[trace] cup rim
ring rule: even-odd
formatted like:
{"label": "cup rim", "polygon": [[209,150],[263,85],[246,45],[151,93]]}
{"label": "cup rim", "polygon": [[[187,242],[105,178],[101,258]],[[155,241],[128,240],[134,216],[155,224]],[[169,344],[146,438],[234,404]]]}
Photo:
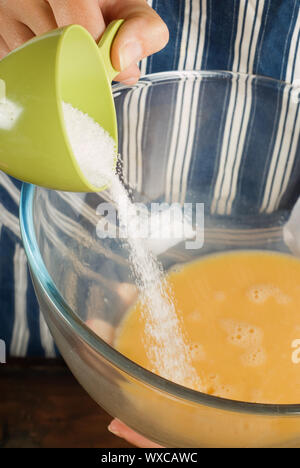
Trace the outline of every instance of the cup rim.
{"label": "cup rim", "polygon": [[[300,413],[300,404],[271,404],[253,403],[227,399],[206,394],[177,384],[149,371],[125,356],[108,344],[91,330],[77,315],[70,307],[59,292],[46,267],[40,253],[34,229],[33,206],[36,187],[24,182],[21,193],[19,213],[21,234],[30,269],[34,279],[55,309],[58,315],[83,341],[112,365],[136,380],[168,395],[192,404],[196,404],[222,410],[239,413],[257,414],[273,416],[294,416]],[[151,74],[143,76],[141,81],[161,82],[183,77],[227,79],[238,78],[250,78],[255,79],[265,84],[270,84],[281,88],[287,86],[292,89],[296,89],[292,84],[267,77],[256,75],[250,75],[225,71],[172,71]],[[128,89],[138,85],[129,86],[122,84],[113,85],[114,94],[124,88]]]}

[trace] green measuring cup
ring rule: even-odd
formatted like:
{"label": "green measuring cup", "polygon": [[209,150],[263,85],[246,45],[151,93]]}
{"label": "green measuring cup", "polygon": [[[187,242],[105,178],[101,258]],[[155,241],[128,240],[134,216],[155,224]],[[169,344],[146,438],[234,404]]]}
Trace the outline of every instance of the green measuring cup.
{"label": "green measuring cup", "polygon": [[[23,181],[53,189],[65,191],[84,192],[99,191],[105,187],[96,187],[89,182],[82,173],[71,148],[66,132],[62,108],[62,100],[69,103],[83,112],[88,114],[106,130],[117,143],[117,121],[111,87],[111,82],[118,73],[112,66],[110,56],[111,46],[115,36],[124,20],[118,20],[111,23],[106,30],[98,46],[87,30],[76,24],[52,31],[40,37],[34,38],[5,57],[0,63],[0,170]],[[7,111],[1,114],[1,104]]]}

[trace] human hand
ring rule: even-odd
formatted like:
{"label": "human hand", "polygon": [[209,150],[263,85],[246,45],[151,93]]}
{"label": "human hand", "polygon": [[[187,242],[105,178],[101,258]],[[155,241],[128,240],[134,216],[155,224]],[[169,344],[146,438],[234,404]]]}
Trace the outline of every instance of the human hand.
{"label": "human hand", "polygon": [[147,439],[134,431],[117,419],[114,419],[108,427],[108,430],[115,435],[140,448],[162,448],[161,446]]}
{"label": "human hand", "polygon": [[125,23],[121,27],[113,43],[111,54],[112,63],[115,69],[121,72],[115,80],[128,84],[133,84],[139,79],[140,73],[137,63],[142,59],[162,49],[168,41],[168,30],[166,25],[153,9],[149,7],[146,0],[18,0],[0,0],[0,60],[8,53],[30,39],[53,29],[71,24],[79,24],[86,28],[98,42],[108,23],[116,19],[124,19]]}
{"label": "human hand", "polygon": [[[108,430],[115,435],[140,448],[160,448],[162,447],[135,432],[119,420],[115,419],[108,425]],[[112,344],[114,340],[114,328],[107,322],[97,318],[87,319],[86,323],[89,328],[106,342]],[[120,285],[118,290],[120,297],[126,305],[130,305],[136,298],[136,288],[129,284],[125,283]]]}

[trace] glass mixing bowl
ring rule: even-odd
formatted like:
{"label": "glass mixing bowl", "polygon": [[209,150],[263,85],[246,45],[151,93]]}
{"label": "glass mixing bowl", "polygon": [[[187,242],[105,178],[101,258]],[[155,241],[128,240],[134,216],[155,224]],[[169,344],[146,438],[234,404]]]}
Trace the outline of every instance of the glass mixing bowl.
{"label": "glass mixing bowl", "polygon": [[[259,249],[290,252],[283,239],[283,227],[300,193],[299,108],[299,90],[285,83],[266,78],[225,72],[171,72],[146,76],[135,86],[116,85],[114,91],[125,184],[131,187],[131,194],[134,200],[148,205],[152,203],[189,203],[192,207],[204,202],[205,225],[204,242],[187,249],[184,240],[171,242],[152,239],[152,247],[156,250],[165,270],[210,253],[240,249]],[[267,405],[233,401],[203,394],[168,381],[146,370],[119,353],[113,346],[113,335],[133,300],[133,282],[128,261],[128,252],[123,240],[103,237],[104,221],[112,227],[117,220],[108,218],[101,207],[110,206],[109,193],[89,194],[60,193],[24,184],[21,198],[20,213],[22,236],[39,304],[60,352],[76,378],[96,402],[112,415],[143,435],[164,446],[177,447],[271,447],[300,446],[300,405]]]}

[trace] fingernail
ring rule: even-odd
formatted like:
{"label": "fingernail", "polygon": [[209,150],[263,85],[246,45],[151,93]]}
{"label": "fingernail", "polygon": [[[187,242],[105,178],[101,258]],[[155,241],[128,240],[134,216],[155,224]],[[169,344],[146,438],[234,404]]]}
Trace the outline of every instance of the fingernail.
{"label": "fingernail", "polygon": [[109,424],[108,428],[107,428],[109,432],[110,432],[114,435],[118,437],[121,437],[119,432],[114,428],[114,424],[113,422]]}
{"label": "fingernail", "polygon": [[138,62],[142,57],[143,51],[142,53],[142,48],[141,44],[137,41],[132,41],[127,43],[123,46],[122,47],[120,51],[120,61],[121,71],[124,70],[134,63]]}

